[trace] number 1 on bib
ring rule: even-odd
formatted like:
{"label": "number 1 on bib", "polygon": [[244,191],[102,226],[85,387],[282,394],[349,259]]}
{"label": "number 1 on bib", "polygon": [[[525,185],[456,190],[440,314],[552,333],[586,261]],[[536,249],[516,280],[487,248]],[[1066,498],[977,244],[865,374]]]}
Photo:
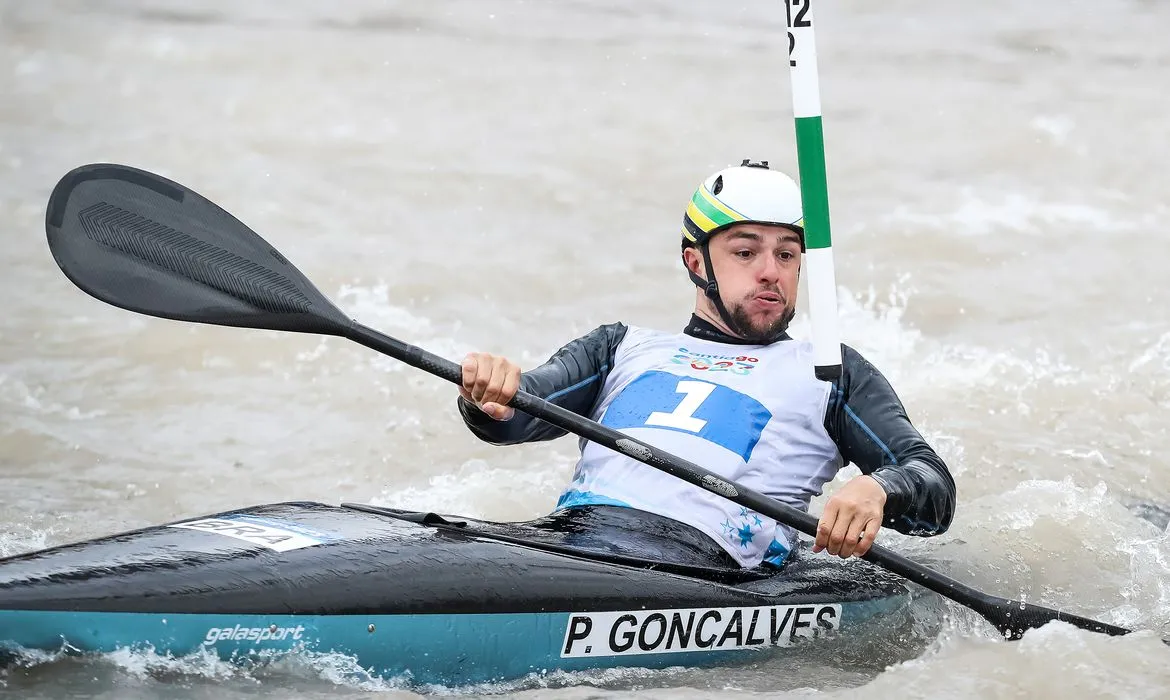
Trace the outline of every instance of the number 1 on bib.
{"label": "number 1 on bib", "polygon": [[708,424],[706,420],[695,418],[694,414],[715,389],[716,385],[701,381],[685,380],[680,380],[677,385],[676,392],[686,394],[674,411],[668,413],[657,411],[651,413],[646,421],[645,425],[666,427],[698,433]]}

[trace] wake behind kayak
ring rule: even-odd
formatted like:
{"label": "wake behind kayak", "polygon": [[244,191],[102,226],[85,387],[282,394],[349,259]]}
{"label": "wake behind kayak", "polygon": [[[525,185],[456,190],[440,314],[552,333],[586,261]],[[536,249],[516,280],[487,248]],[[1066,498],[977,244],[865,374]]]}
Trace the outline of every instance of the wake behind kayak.
{"label": "wake behind kayak", "polygon": [[229,660],[301,650],[347,654],[378,675],[448,685],[511,679],[533,672],[625,666],[649,667],[718,665],[757,659],[761,653],[850,634],[863,621],[905,609],[911,594],[901,580],[861,560],[838,564],[824,557],[798,556],[781,570],[743,570],[715,564],[701,542],[634,534],[621,526],[622,508],[589,508],[568,522],[552,516],[524,523],[497,523],[357,505],[332,506],[300,502],[257,506],[0,559],[0,646],[15,654],[22,649],[95,653],[142,648],[177,656],[207,650]]}

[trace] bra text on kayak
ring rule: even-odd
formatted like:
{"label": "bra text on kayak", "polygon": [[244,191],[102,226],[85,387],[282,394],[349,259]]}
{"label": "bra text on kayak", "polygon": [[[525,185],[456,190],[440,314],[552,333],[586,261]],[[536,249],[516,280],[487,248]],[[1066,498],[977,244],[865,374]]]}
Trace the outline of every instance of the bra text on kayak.
{"label": "bra text on kayak", "polygon": [[322,543],[322,539],[256,519],[247,519],[240,517],[221,517],[217,518],[207,518],[169,525],[168,527],[208,532],[228,537],[279,552],[284,552],[317,545]]}

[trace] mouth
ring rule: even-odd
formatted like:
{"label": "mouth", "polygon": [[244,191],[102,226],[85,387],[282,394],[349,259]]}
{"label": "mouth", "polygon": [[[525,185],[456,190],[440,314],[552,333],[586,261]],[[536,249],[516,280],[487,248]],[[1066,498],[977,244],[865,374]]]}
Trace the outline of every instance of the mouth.
{"label": "mouth", "polygon": [[781,296],[777,294],[769,292],[758,294],[754,297],[755,301],[770,305],[773,304],[780,304],[784,302]]}

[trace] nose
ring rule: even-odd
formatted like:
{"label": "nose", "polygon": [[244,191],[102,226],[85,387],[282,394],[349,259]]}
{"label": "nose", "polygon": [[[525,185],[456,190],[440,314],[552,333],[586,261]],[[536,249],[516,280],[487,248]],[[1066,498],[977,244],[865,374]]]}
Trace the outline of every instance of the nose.
{"label": "nose", "polygon": [[757,281],[763,283],[773,283],[779,280],[781,273],[781,267],[780,263],[775,256],[767,255],[762,255],[758,257],[762,262],[757,270]]}

